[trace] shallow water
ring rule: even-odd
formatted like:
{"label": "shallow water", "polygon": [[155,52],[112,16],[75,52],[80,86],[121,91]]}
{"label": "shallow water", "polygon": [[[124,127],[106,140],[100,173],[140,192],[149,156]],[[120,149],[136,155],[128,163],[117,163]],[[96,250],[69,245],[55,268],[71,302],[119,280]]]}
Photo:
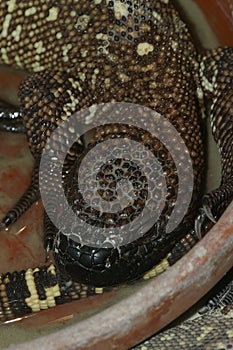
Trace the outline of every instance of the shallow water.
{"label": "shallow water", "polygon": [[[84,301],[65,305],[52,310],[46,311],[39,314],[41,315],[34,314],[23,321],[0,326],[0,348],[6,348],[9,344],[23,342],[53,332],[87,317],[110,305],[131,294],[145,282],[139,282],[136,284],[130,285],[124,288],[117,289],[111,293]],[[8,232],[1,232],[0,251],[5,253],[0,255],[1,272],[11,271],[43,263],[44,255],[42,240],[42,207],[40,203],[37,203]],[[1,164],[0,175],[1,179],[0,198],[0,202],[1,216],[9,208],[22,193],[29,183],[30,177],[30,170],[32,166],[32,159],[28,150],[25,137],[22,135],[12,135],[9,139],[7,134],[0,133],[0,158]],[[209,28],[203,16],[191,0],[178,0],[184,9],[187,16],[192,18],[190,21],[192,28],[198,33],[203,45],[208,48],[217,47],[217,40]],[[208,147],[209,151],[208,162],[208,181],[207,190],[215,187],[219,180],[219,162],[215,144],[209,134],[208,139]]]}

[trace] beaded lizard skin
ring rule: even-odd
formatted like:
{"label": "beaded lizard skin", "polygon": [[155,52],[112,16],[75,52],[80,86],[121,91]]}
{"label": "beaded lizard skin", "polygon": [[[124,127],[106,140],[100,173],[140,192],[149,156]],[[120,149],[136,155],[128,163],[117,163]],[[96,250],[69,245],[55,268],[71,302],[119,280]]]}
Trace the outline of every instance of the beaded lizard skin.
{"label": "beaded lizard skin", "polygon": [[[162,260],[171,265],[189,249],[198,239],[196,233],[210,221],[216,221],[233,197],[232,165],[232,65],[233,49],[228,48],[198,53],[187,28],[171,1],[167,0],[153,1],[98,0],[90,1],[78,0],[46,2],[36,0],[32,3],[11,0],[0,3],[0,64],[22,69],[30,73],[19,89],[20,113],[35,162],[31,185],[13,209],[8,212],[2,222],[2,227],[6,227],[16,221],[40,195],[38,177],[41,154],[52,132],[75,112],[96,104],[112,102],[127,102],[148,107],[167,118],[182,137],[191,157],[194,177],[193,196],[186,215],[177,228],[169,234],[164,231],[172,212],[178,189],[178,181],[176,169],[164,146],[154,137],[129,125],[111,124],[97,128],[87,144],[80,138],[69,152],[64,164],[63,180],[66,191],[74,210],[78,210],[77,197],[81,203],[78,191],[73,191],[72,182],[76,175],[75,170],[82,152],[90,149],[104,140],[114,137],[129,137],[148,146],[155,145],[155,155],[162,161],[165,156],[166,164],[163,168],[167,183],[166,205],[156,225],[146,234],[138,240],[119,249],[113,248],[95,248],[81,245],[69,239],[61,232],[57,235],[57,231],[50,220],[58,201],[55,188],[52,192],[50,207],[45,215],[45,246],[47,255],[53,249],[58,270],[52,265],[36,269],[2,275],[0,285],[2,295],[0,316],[3,320],[53,306],[59,303],[97,293],[99,289],[90,286],[107,286],[138,278]],[[218,189],[203,197],[202,208],[199,215],[197,210],[200,203],[204,164],[203,137],[201,129],[201,115],[203,111],[203,96],[209,99],[212,130],[220,151],[222,166],[222,182]],[[66,135],[59,135],[59,143],[54,143],[62,149],[67,139],[72,136],[72,130],[68,130]],[[11,118],[11,108],[2,106],[2,119],[7,114]],[[4,120],[2,129],[8,129]],[[54,188],[59,185],[55,178]],[[195,230],[193,225],[198,214]],[[94,221],[99,216],[94,213]],[[58,237],[54,245],[54,236]]]}

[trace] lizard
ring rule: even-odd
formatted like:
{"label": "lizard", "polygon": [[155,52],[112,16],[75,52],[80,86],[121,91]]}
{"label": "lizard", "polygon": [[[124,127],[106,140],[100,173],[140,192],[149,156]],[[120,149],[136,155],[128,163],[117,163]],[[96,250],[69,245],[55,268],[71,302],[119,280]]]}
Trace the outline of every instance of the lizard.
{"label": "lizard", "polygon": [[[57,230],[52,223],[53,209],[45,213],[45,247],[47,256],[53,249],[58,271],[52,266],[2,276],[2,288],[9,301],[14,297],[10,294],[14,285],[25,292],[18,306],[6,302],[6,309],[2,313],[4,318],[52,306],[60,302],[95,293],[93,285],[99,287],[116,284],[139,277],[150,268],[157,264],[171,252],[166,262],[173,264],[196,241],[202,227],[209,220],[215,222],[232,198],[232,48],[221,48],[199,53],[187,28],[171,0],[149,1],[110,1],[106,0],[84,1],[55,1],[50,3],[35,1],[31,4],[12,0],[0,4],[0,64],[22,69],[30,73],[19,89],[20,111],[24,128],[27,134],[30,149],[35,159],[35,165],[30,186],[15,207],[8,212],[2,222],[2,227],[7,227],[18,219],[39,196],[39,167],[42,151],[54,131],[74,113],[89,108],[94,105],[121,102],[142,105],[162,115],[177,129],[190,153],[194,176],[193,196],[188,211],[178,228],[166,236],[164,229],[172,212],[178,189],[177,171],[165,148],[155,136],[132,126],[118,125],[111,123],[94,129],[94,136],[88,144],[80,138],[66,156],[63,176],[66,190],[76,211],[80,202],[80,193],[72,190],[72,179],[77,179],[75,170],[83,152],[112,137],[128,138],[131,132],[134,139],[148,147],[155,143],[158,147],[155,154],[167,158],[166,166],[162,165],[164,174],[175,173],[166,179],[167,185],[166,206],[157,224],[135,243],[119,248],[96,248],[81,245]],[[203,140],[200,115],[203,109],[203,98],[210,100],[210,111],[213,134],[220,150],[222,165],[222,180],[219,188],[203,197],[201,210],[194,228],[200,202],[204,166],[203,157]],[[37,304],[31,299],[28,284],[33,284],[33,290],[37,296]],[[59,135],[61,150],[72,130],[66,135]],[[57,193],[54,189],[50,206],[56,206]],[[63,279],[68,275],[74,282],[69,286]],[[52,294],[49,299],[45,292],[45,286]],[[6,108],[8,116],[15,114]],[[94,118],[99,118],[94,112]]]}

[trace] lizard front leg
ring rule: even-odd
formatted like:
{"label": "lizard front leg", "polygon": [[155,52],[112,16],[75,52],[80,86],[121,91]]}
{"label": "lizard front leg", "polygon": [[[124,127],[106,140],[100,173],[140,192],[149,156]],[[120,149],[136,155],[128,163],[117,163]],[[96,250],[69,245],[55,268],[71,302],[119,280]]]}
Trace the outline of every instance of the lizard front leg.
{"label": "lizard front leg", "polygon": [[201,236],[201,228],[203,223],[208,219],[214,222],[218,219],[227,206],[233,198],[233,48],[227,48],[223,49],[209,50],[201,60],[200,65],[200,75],[203,88],[206,98],[210,100],[210,117],[213,135],[218,146],[221,158],[222,177],[220,186],[216,189],[204,196],[202,202],[202,209],[196,221],[196,230]]}
{"label": "lizard front leg", "polygon": [[[68,74],[44,71],[46,72],[34,74],[21,83],[19,94],[20,102],[20,112],[22,116],[23,126],[26,130],[28,140],[31,151],[35,159],[34,170],[33,170],[31,183],[26,191],[15,205],[6,215],[2,221],[2,227],[7,227],[18,219],[34,202],[40,198],[39,183],[39,170],[41,153],[46,143],[47,139],[55,128],[70,114],[74,113],[77,108],[76,100],[71,100],[71,96],[79,96],[80,105],[85,104],[86,100],[78,90],[74,87]],[[59,140],[61,146],[63,140]]]}

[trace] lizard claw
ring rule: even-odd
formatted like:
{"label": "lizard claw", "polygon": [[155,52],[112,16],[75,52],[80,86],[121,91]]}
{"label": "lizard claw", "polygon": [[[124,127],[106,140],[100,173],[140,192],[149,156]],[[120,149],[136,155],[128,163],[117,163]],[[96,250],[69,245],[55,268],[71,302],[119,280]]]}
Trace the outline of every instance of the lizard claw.
{"label": "lizard claw", "polygon": [[205,205],[202,206],[199,211],[200,211],[196,219],[195,218],[194,228],[196,236],[199,239],[197,240],[201,240],[204,235],[203,232],[203,225],[206,219],[208,219],[213,223],[215,224],[217,222],[212,213],[210,206],[209,206],[205,204]]}
{"label": "lizard claw", "polygon": [[211,222],[215,223],[217,222],[213,215],[211,207],[207,204],[203,204],[203,210],[205,214],[205,215]]}
{"label": "lizard claw", "polygon": [[44,225],[45,235],[44,239],[45,257],[45,261],[46,263],[50,260],[51,254],[53,250],[54,243],[54,239],[57,231],[53,224],[50,220],[49,217],[45,211],[44,218]]}
{"label": "lizard claw", "polygon": [[0,225],[0,229],[4,229],[11,225],[12,224],[17,220],[17,212],[13,209],[8,212],[8,213],[3,219]]}
{"label": "lizard claw", "polygon": [[[227,206],[227,205],[232,198],[233,194],[232,182],[228,183],[223,186],[221,186],[217,189],[208,194],[205,195],[202,200],[202,206],[199,211],[199,213],[195,220],[195,225],[194,227],[196,236],[199,240],[203,237],[206,230],[211,224],[215,224],[220,216]],[[205,227],[203,228],[204,223],[206,223]]]}
{"label": "lizard claw", "polygon": [[45,263],[46,263],[50,260],[51,246],[52,245],[48,244],[45,249]]}
{"label": "lizard claw", "polygon": [[196,236],[199,239],[197,240],[201,240],[202,238],[202,226],[204,222],[206,215],[205,217],[205,213],[202,207],[199,214],[195,220],[194,228]]}
{"label": "lizard claw", "polygon": [[0,229],[6,228],[7,227],[14,223],[25,213],[32,204],[40,198],[39,183],[39,169],[40,161],[41,160],[37,159],[36,160],[33,171],[31,183],[24,193],[12,209],[10,209],[3,219],[1,223],[0,224]]}
{"label": "lizard claw", "polygon": [[1,224],[0,222],[0,231],[5,230],[7,226],[2,222]]}

